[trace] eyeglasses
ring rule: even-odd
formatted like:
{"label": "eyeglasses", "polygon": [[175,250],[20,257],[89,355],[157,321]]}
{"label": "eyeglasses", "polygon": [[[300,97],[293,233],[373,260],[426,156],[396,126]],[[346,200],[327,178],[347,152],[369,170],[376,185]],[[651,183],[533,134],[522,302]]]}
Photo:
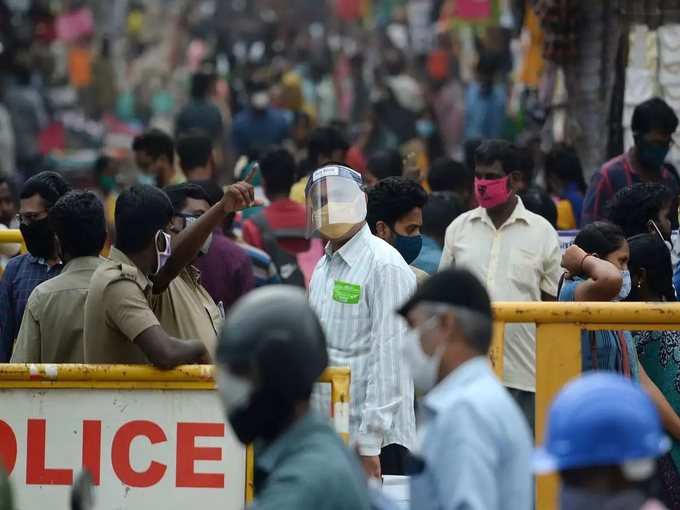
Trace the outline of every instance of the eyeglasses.
{"label": "eyeglasses", "polygon": [[200,218],[201,214],[190,214],[178,213],[174,215],[174,216],[180,219],[180,226],[175,226],[174,221],[170,229],[173,233],[177,234],[182,231]]}
{"label": "eyeglasses", "polygon": [[27,225],[41,220],[46,218],[48,213],[45,211],[38,213],[18,213],[15,217],[17,221],[21,224]]}

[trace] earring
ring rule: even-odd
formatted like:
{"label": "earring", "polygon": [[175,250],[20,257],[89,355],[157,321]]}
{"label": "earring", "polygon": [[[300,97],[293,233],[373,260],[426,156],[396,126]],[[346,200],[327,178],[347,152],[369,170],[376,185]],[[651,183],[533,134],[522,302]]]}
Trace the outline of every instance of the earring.
{"label": "earring", "polygon": [[637,289],[640,290],[641,288],[641,282],[638,282],[637,285]]}

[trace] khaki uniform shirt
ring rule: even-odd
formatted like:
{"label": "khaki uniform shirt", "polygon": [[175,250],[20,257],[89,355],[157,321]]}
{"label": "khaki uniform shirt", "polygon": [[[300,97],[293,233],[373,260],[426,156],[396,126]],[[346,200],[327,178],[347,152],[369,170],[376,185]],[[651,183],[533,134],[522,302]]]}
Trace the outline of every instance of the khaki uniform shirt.
{"label": "khaki uniform shirt", "polygon": [[148,328],[160,325],[152,310],[152,282],[135,265],[128,257],[116,248],[111,248],[110,260],[103,263],[93,275],[85,306],[84,351],[85,363],[92,363],[149,364],[148,360],[140,348],[135,345],[134,340]]}
{"label": "khaki uniform shirt", "polygon": [[164,292],[154,298],[152,308],[165,332],[169,335],[181,339],[198,339],[205,345],[211,355],[214,355],[217,341],[217,335],[220,330],[222,322],[222,316],[216,304],[200,282],[200,272],[192,265],[183,270],[170,284]]}
{"label": "khaki uniform shirt", "polygon": [[29,297],[11,359],[11,363],[84,363],[83,347],[84,309],[91,278],[97,268],[103,263],[104,259],[97,257],[81,257],[72,260],[64,267],[60,275],[44,282],[35,288]]}

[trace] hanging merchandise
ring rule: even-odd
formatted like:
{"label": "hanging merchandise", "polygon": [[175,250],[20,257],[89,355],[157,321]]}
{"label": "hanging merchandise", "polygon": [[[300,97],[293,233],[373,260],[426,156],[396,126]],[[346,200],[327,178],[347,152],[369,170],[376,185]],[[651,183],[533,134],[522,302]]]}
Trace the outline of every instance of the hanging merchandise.
{"label": "hanging merchandise", "polygon": [[495,22],[499,21],[502,11],[501,0],[444,0],[440,13],[439,22],[446,24],[452,24],[456,26],[472,24],[483,27]]}
{"label": "hanging merchandise", "polygon": [[58,38],[68,42],[73,42],[85,36],[90,35],[94,32],[94,21],[92,11],[86,7],[63,14],[56,19],[56,30]]}
{"label": "hanging merchandise", "polygon": [[468,21],[479,21],[488,19],[492,14],[491,0],[456,0],[454,3],[455,5],[453,9],[453,16]]}
{"label": "hanging merchandise", "polygon": [[537,88],[539,84],[544,65],[542,53],[544,38],[543,30],[541,28],[539,20],[531,6],[527,5],[521,39],[522,47],[522,63],[519,75],[520,81],[526,86],[532,88]]}

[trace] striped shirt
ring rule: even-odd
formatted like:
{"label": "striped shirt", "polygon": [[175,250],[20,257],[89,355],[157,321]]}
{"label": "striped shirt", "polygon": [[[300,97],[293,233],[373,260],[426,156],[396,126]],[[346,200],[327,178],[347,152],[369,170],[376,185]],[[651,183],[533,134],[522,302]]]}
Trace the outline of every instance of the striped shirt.
{"label": "striped shirt", "polygon": [[[386,242],[372,235],[367,225],[334,254],[327,245],[326,252],[317,265],[310,284],[309,295],[311,304],[320,318],[326,334],[331,366],[345,366],[351,369],[350,433],[353,442],[358,443],[360,455],[377,456],[383,447],[395,443],[411,449],[415,440],[414,391],[411,377],[401,359],[402,344],[407,331],[406,322],[394,311],[412,295],[416,287],[415,276],[398,252]],[[316,400],[327,396],[319,389],[315,394]]]}

